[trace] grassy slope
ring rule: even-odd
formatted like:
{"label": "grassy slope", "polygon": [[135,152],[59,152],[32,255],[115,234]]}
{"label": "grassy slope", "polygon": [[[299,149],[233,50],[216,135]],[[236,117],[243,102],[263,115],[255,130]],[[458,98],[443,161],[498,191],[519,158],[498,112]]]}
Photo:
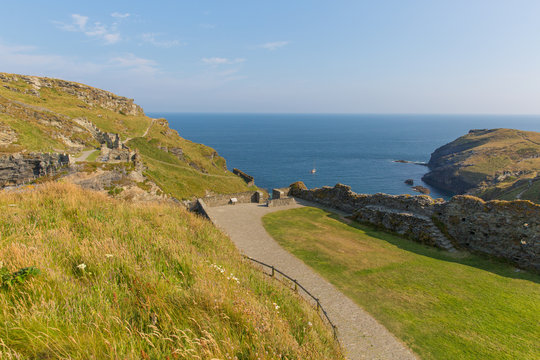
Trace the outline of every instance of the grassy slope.
{"label": "grassy slope", "polygon": [[425,359],[540,359],[540,276],[524,272],[516,273],[511,266],[471,255],[457,258],[451,254],[418,244],[370,227],[354,224],[348,226],[326,211],[312,208],[303,208],[269,214],[263,220],[265,227],[279,243],[321,274],[369,312]]}
{"label": "grassy slope", "polygon": [[[18,142],[7,147],[0,147],[0,153],[18,152],[23,150],[47,152],[68,150],[64,143],[57,138],[57,132],[71,138],[81,137],[87,148],[97,147],[99,143],[85,135],[84,137],[66,129],[73,128],[74,124],[70,119],[77,118],[86,118],[103,131],[118,133],[122,139],[132,139],[130,146],[139,150],[148,169],[148,174],[165,193],[181,199],[203,196],[209,191],[220,193],[230,193],[250,190],[241,179],[226,170],[225,160],[216,154],[214,150],[204,145],[194,143],[180,137],[176,131],[169,129],[166,121],[154,121],[145,115],[129,116],[97,106],[91,107],[75,96],[55,88],[40,88],[40,98],[23,92],[32,87],[21,80],[14,82],[5,82],[0,79],[0,104],[8,100],[21,102],[34,107],[35,115],[28,116],[22,112],[16,116],[12,116],[0,113],[0,125],[6,124],[17,133]],[[61,127],[45,124],[38,121],[41,113],[47,113],[47,110],[57,115],[62,122]],[[157,146],[178,147],[183,149],[185,157],[184,162],[159,149]],[[20,92],[10,90],[2,85],[20,90]],[[146,138],[141,137],[150,126]]]}
{"label": "grassy slope", "polygon": [[147,359],[179,358],[264,359],[341,359],[329,330],[323,325],[315,311],[288,289],[280,286],[243,261],[231,242],[208,222],[177,207],[155,204],[138,205],[119,201],[66,184],[47,184],[34,191],[15,193],[0,193],[0,266],[12,272],[28,266],[36,266],[42,272],[13,287],[0,287],[0,358]]}
{"label": "grassy slope", "polygon": [[[473,148],[468,148],[457,156],[464,167],[459,171],[459,175],[471,183],[479,183],[488,177],[504,171],[532,171],[519,179],[528,179],[539,175],[540,163],[540,133],[523,131],[511,129],[498,129],[494,131],[481,134],[471,133],[457,139],[452,144],[457,147],[475,144]],[[499,198],[504,199],[515,199],[514,191],[511,187],[517,179],[511,178],[477,194],[487,199]],[[540,202],[540,196],[535,192],[530,192],[522,195],[522,199]]]}
{"label": "grassy slope", "polygon": [[[245,191],[250,189],[243,180],[226,170],[225,160],[221,157],[211,148],[201,144],[197,144],[178,136],[177,132],[169,128],[166,121],[158,119],[153,124],[144,138],[140,137],[131,140],[128,145],[133,148],[138,149],[147,167],[146,175],[159,185],[163,191],[180,199],[186,199],[194,196],[201,197],[209,191],[219,193],[228,193]],[[183,161],[170,153],[163,151],[159,147],[173,148],[178,147],[182,149],[184,153]]]}

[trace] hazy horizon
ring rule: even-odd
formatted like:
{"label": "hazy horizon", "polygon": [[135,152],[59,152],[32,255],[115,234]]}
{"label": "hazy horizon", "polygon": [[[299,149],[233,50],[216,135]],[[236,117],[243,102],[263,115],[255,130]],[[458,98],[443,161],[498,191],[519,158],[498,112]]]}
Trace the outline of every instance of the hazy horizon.
{"label": "hazy horizon", "polygon": [[247,1],[223,2],[161,1],[159,5],[121,0],[113,2],[100,1],[77,3],[64,0],[46,3],[35,1],[3,3],[4,20],[0,35],[0,72],[45,76],[80,82],[132,98],[148,112],[231,113],[302,113],[345,114],[540,115],[540,50],[538,46],[540,1],[524,0],[518,3],[499,0],[436,2],[424,0],[374,2],[351,0],[323,1],[319,0],[279,1],[264,3]]}

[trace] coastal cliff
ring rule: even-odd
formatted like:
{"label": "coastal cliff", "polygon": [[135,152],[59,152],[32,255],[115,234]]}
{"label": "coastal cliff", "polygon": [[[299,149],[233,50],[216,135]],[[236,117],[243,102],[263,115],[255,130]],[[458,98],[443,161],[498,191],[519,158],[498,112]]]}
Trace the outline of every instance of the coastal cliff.
{"label": "coastal cliff", "polygon": [[212,148],[186,140],[170,127],[166,119],[153,119],[145,115],[144,110],[131,99],[76,82],[34,76],[0,73],[0,187],[15,186],[36,181],[45,175],[54,176],[58,174],[57,169],[69,167],[69,171],[61,171],[67,180],[98,190],[106,191],[120,197],[133,198],[128,188],[149,199],[173,197],[180,200],[189,200],[209,194],[231,193],[252,190],[247,183],[227,170],[225,160]]}
{"label": "coastal cliff", "polygon": [[480,197],[485,200],[498,199],[510,200],[515,199],[524,199],[540,202],[540,180],[538,172],[540,168],[540,133],[523,131],[511,129],[486,129],[482,130],[472,130],[467,134],[437,149],[432,153],[428,166],[430,170],[421,180],[437,188],[457,194],[470,194]]}

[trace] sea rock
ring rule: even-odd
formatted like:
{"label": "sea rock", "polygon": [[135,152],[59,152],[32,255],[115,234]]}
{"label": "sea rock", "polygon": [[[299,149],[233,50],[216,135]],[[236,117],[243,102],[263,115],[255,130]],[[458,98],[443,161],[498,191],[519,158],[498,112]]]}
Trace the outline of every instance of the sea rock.
{"label": "sea rock", "polygon": [[430,189],[427,188],[423,186],[417,185],[418,186],[413,186],[412,189],[423,194],[427,194],[426,195],[430,194]]}
{"label": "sea rock", "polygon": [[412,179],[408,179],[404,181],[404,183],[411,186],[414,185],[414,180]]}

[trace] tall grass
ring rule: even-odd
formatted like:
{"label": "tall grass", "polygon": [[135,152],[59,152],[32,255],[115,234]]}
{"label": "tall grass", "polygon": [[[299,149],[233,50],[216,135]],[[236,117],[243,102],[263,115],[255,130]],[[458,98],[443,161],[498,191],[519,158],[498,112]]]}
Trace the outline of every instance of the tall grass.
{"label": "tall grass", "polygon": [[141,205],[118,201],[71,185],[49,183],[32,190],[15,193],[0,193],[0,266],[11,273],[33,265],[41,271],[20,283],[0,288],[0,358],[13,359],[214,359],[341,359],[331,333],[322,323],[315,311],[290,290],[272,282],[243,260],[230,241],[207,221],[175,206],[163,204],[147,204]]}

